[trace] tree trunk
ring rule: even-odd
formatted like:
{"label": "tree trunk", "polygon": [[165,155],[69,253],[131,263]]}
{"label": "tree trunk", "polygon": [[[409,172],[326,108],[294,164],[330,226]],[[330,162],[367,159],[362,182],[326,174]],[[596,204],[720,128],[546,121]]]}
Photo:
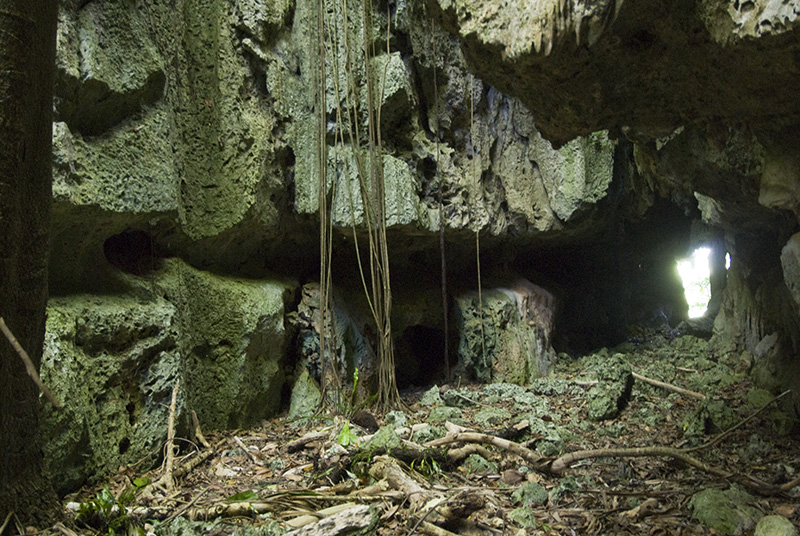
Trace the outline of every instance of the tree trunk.
{"label": "tree trunk", "polygon": [[[44,337],[51,194],[51,163],[53,80],[55,68],[55,44],[58,2],[54,0],[0,0],[0,314],[39,368]],[[0,518],[13,511],[22,523],[39,525],[51,523],[59,512],[57,497],[42,472],[42,458],[38,435],[39,391],[28,375],[22,361],[5,338],[0,341]]]}

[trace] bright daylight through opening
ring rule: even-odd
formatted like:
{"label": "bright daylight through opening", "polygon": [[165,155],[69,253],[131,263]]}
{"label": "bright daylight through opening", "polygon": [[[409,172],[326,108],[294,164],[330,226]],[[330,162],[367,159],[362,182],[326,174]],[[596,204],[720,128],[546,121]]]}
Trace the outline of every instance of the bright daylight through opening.
{"label": "bright daylight through opening", "polygon": [[700,317],[705,313],[711,294],[709,278],[710,274],[709,260],[710,248],[702,247],[695,250],[692,255],[677,262],[678,271],[682,281],[687,302],[689,306],[688,317],[693,318]]}

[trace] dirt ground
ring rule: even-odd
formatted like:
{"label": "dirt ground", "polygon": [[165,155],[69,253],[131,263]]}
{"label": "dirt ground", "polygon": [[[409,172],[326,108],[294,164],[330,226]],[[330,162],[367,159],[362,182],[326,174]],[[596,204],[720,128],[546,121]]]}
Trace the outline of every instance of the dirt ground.
{"label": "dirt ground", "polygon": [[[472,534],[635,535],[753,534],[758,519],[773,514],[800,526],[800,438],[788,404],[791,392],[781,397],[754,387],[747,373],[752,361],[748,355],[715,355],[701,338],[672,336],[646,332],[617,347],[576,359],[561,355],[552,375],[524,387],[506,384],[425,386],[403,392],[404,409],[384,415],[343,409],[339,414],[292,422],[282,415],[251,429],[208,434],[209,447],[184,442],[172,468],[172,486],[163,466],[145,475],[125,466],[112,480],[67,498],[71,511],[82,510],[73,522],[53,528],[60,533],[201,534],[380,534]],[[609,374],[605,366],[616,361],[616,372]]]}

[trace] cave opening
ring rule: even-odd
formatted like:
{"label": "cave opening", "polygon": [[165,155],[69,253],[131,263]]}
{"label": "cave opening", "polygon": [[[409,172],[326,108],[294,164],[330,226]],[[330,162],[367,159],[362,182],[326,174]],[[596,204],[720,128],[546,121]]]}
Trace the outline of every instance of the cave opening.
{"label": "cave opening", "polygon": [[112,236],[104,241],[103,250],[105,257],[109,264],[125,272],[138,276],[142,276],[155,271],[158,267],[155,243],[149,233],[137,230],[132,231],[126,231]]}
{"label": "cave opening", "polygon": [[689,309],[688,308],[688,318],[697,318],[702,316],[706,313],[709,301],[711,297],[709,256],[711,251],[709,247],[702,246],[695,249],[690,256],[677,260],[677,269],[683,283],[684,291]]}
{"label": "cave opening", "polygon": [[422,325],[414,325],[404,329],[397,345],[397,350],[395,355],[397,384],[399,389],[404,389],[409,387],[430,385],[445,377],[444,353],[445,349],[445,336],[443,330]]}
{"label": "cave opening", "polygon": [[695,329],[702,328],[701,331],[710,332],[714,319],[719,311],[721,305],[723,291],[727,285],[727,274],[731,264],[731,257],[722,239],[715,239],[697,242],[690,255],[677,260],[676,264],[678,272],[683,284],[688,310],[687,316],[690,326]]}

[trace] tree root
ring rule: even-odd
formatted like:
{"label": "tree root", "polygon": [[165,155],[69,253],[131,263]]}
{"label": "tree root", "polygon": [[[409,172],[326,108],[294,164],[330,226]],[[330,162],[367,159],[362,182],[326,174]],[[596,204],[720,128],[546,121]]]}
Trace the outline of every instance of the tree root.
{"label": "tree root", "polygon": [[648,447],[619,448],[584,450],[569,453],[553,461],[549,468],[552,473],[561,474],[573,463],[580,460],[604,457],[668,457],[682,461],[688,465],[707,473],[727,480],[734,481],[762,495],[772,495],[789,491],[800,484],[800,478],[794,480],[778,486],[773,485],[751,476],[741,475],[709,465],[690,455],[684,450],[671,447],[659,446],[652,446]]}

